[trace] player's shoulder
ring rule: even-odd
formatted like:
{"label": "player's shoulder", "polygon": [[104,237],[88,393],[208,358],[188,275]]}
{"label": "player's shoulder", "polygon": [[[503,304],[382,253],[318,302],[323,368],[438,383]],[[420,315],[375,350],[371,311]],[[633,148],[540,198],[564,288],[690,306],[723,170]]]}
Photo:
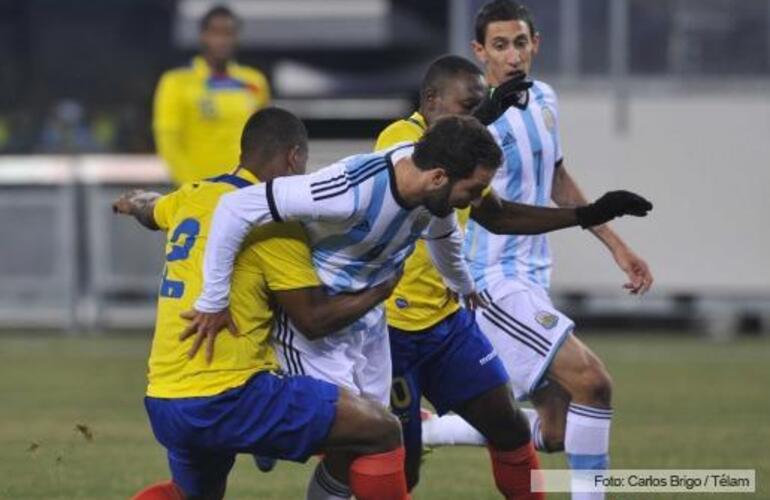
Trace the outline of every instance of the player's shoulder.
{"label": "player's shoulder", "polygon": [[384,145],[385,148],[389,147],[397,142],[414,141],[418,140],[423,135],[423,130],[413,122],[407,119],[401,119],[391,123],[381,131],[378,137],[378,145],[385,138],[393,140],[394,142],[390,144]]}
{"label": "player's shoulder", "polygon": [[231,71],[235,77],[254,83],[261,83],[267,81],[265,74],[257,68],[244,65],[238,63],[234,63],[231,68]]}
{"label": "player's shoulder", "polygon": [[211,179],[206,180],[187,182],[181,185],[176,191],[180,203],[184,202],[193,203],[199,206],[206,207],[215,206],[221,196],[235,190],[236,187],[224,182],[217,182]]}
{"label": "player's shoulder", "polygon": [[314,202],[324,202],[328,208],[338,207],[342,214],[351,215],[365,208],[375,186],[387,185],[387,182],[376,182],[377,177],[387,176],[388,162],[384,152],[376,152],[353,155],[342,159],[311,174],[308,178],[311,195]]}
{"label": "player's shoulder", "polygon": [[384,129],[379,133],[374,150],[383,150],[391,147],[397,144],[405,142],[416,142],[421,138],[424,132],[424,126],[411,117],[392,122]]}
{"label": "player's shoulder", "polygon": [[552,86],[540,80],[534,80],[532,90],[533,93],[537,99],[541,99],[547,102],[553,103],[557,103],[557,95],[555,91]]}
{"label": "player's shoulder", "polygon": [[189,78],[194,77],[195,71],[191,62],[186,64],[181,64],[166,70],[162,73],[161,77],[161,81],[180,81]]}

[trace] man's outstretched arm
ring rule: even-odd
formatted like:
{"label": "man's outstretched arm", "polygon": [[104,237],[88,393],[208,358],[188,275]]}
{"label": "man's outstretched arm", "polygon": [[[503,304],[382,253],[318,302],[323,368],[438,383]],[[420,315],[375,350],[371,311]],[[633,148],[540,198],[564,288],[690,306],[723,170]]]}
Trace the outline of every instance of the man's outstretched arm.
{"label": "man's outstretched arm", "polygon": [[114,213],[119,214],[132,216],[143,226],[151,230],[160,230],[159,226],[154,218],[154,211],[155,203],[162,196],[158,193],[139,190],[132,190],[121,195],[113,202],[112,207]]}
{"label": "man's outstretched arm", "polygon": [[613,191],[606,194],[593,203],[573,208],[556,208],[528,205],[502,200],[493,191],[485,196],[479,205],[472,207],[470,217],[492,233],[499,234],[540,234],[575,226],[587,228],[603,224],[613,219],[625,215],[644,216],[653,207],[646,199],[627,191]]}

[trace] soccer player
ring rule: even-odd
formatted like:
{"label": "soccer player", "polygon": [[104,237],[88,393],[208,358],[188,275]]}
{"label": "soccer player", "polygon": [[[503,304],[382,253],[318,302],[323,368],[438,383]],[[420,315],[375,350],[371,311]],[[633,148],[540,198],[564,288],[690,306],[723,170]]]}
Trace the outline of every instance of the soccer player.
{"label": "soccer player", "polygon": [[[486,128],[472,117],[451,116],[437,120],[417,143],[379,153],[352,156],[310,175],[281,178],[223,196],[214,215],[212,229],[206,247],[204,289],[196,304],[197,329],[214,334],[227,322],[227,309],[233,258],[250,228],[274,221],[301,220],[310,235],[314,263],[322,282],[334,292],[353,291],[372,286],[394,273],[411,251],[416,240],[423,236],[436,265],[452,289],[464,296],[471,308],[479,304],[461,252],[461,237],[454,212],[480,197],[499,165],[501,151]],[[507,498],[542,498],[530,492],[530,472],[539,468],[525,419],[515,407],[506,382],[507,376],[491,347],[481,335],[475,335],[464,347],[473,350],[484,369],[479,371],[493,390],[488,392],[482,404],[462,412],[463,416],[485,431],[490,438],[490,449],[497,487]],[[381,307],[369,313],[354,326],[381,344],[377,357],[365,358],[370,371],[390,386],[391,367],[385,318]],[[351,344],[345,351],[356,350]],[[344,477],[334,477],[344,484]]]}
{"label": "soccer player", "polygon": [[211,232],[214,207],[223,195],[288,172],[304,172],[307,155],[307,137],[303,124],[292,114],[274,107],[256,113],[247,123],[242,136],[243,152],[239,168],[234,173],[184,185],[170,194],[158,198],[151,194],[122,196],[113,207],[120,213],[131,214],[146,227],[168,231],[166,263],[159,292],[158,311],[149,364],[149,381],[145,404],[156,439],[166,448],[174,482],[149,487],[135,498],[143,500],[164,498],[217,499],[224,497],[227,476],[237,453],[248,453],[304,462],[312,454],[344,451],[354,456],[349,472],[351,489],[358,499],[406,499],[400,428],[397,420],[381,405],[356,396],[330,383],[305,376],[280,375],[280,366],[268,337],[273,320],[268,298],[269,293],[291,314],[304,314],[321,323],[311,334],[323,335],[355,320],[388,294],[393,283],[386,283],[354,295],[329,296],[320,290],[301,228],[297,224],[267,225],[250,233],[242,251],[234,258],[230,333],[216,340],[217,357],[189,357],[201,346],[197,338],[180,343],[179,336],[188,324],[180,315],[191,308],[202,287],[204,244]]}
{"label": "soccer player", "polygon": [[[551,256],[545,236],[497,235],[472,219],[468,224],[465,249],[477,285],[491,305],[476,317],[482,329],[492,342],[511,376],[516,397],[530,399],[537,412],[529,412],[533,440],[538,449],[546,451],[565,450],[572,469],[605,469],[609,462],[612,382],[606,368],[595,353],[575,336],[573,322],[553,306],[548,296]],[[505,161],[492,182],[493,189],[505,200],[545,205],[552,201],[564,207],[586,204],[585,196],[568,172],[563,158],[558,127],[558,110],[555,92],[543,82],[536,81],[528,93],[528,105],[501,108],[501,114],[489,128],[504,151]],[[529,11],[512,0],[495,0],[482,7],[475,19],[475,40],[472,44],[475,55],[484,66],[487,81],[494,87],[502,88],[509,82],[529,74],[541,40]],[[654,280],[647,265],[607,224],[590,230],[608,249],[629,281],[623,286],[633,294],[644,294]],[[575,494],[573,498],[602,498],[602,494]],[[464,430],[449,426],[449,434]],[[445,423],[456,421],[450,417]]]}
{"label": "soccer player", "polygon": [[[407,481],[411,491],[418,481],[422,445],[421,436],[420,400],[423,392],[440,414],[450,410],[462,413],[462,408],[473,408],[480,404],[478,411],[483,412],[484,393],[494,388],[484,377],[472,339],[480,334],[472,313],[460,307],[432,264],[423,242],[418,242],[415,251],[406,261],[404,275],[393,294],[386,303],[393,364],[393,390],[391,407],[402,422],[406,452]],[[379,135],[375,149],[388,149],[399,143],[418,141],[428,126],[440,117],[450,114],[470,114],[478,109],[487,91],[481,70],[470,61],[459,56],[449,55],[436,59],[427,69],[420,91],[421,97],[419,110],[406,119],[393,122]],[[491,231],[523,234],[538,233],[578,224],[584,225],[602,222],[645,206],[646,202],[630,193],[610,193],[596,204],[578,209],[561,209],[534,207],[501,201],[492,193],[487,194],[480,203],[471,208],[469,216]],[[618,201],[616,207],[603,206],[610,199]],[[432,418],[425,422],[426,431],[431,432]],[[460,213],[461,218],[467,219],[468,213]],[[488,342],[482,337],[481,346]],[[474,429],[470,436],[479,434]]]}
{"label": "soccer player", "polygon": [[200,25],[201,55],[194,57],[188,66],[167,71],[162,75],[155,94],[153,125],[155,141],[159,153],[167,165],[172,179],[176,184],[208,178],[225,173],[237,165],[239,154],[239,137],[246,121],[253,112],[268,105],[270,98],[270,91],[266,77],[258,70],[237,64],[233,59],[237,43],[238,19],[228,7],[216,6],[203,15]]}

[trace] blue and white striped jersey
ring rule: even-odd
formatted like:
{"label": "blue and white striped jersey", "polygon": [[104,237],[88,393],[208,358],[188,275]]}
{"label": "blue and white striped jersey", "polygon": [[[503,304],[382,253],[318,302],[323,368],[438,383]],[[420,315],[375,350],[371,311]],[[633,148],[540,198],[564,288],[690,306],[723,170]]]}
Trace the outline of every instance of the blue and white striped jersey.
{"label": "blue and white striped jersey", "polygon": [[196,306],[199,311],[217,311],[226,306],[232,263],[241,243],[251,227],[275,221],[298,220],[305,226],[311,243],[314,266],[322,283],[336,292],[357,291],[376,285],[393,275],[412,251],[417,238],[425,238],[435,264],[450,286],[463,295],[469,293],[475,288],[462,253],[462,234],[454,213],[444,218],[433,217],[423,206],[409,208],[400,197],[396,185],[394,165],[413,152],[412,145],[407,145],[376,153],[351,156],[308,175],[282,177],[223,196],[215,212],[204,259],[204,288]]}
{"label": "blue and white striped jersey", "polygon": [[[530,91],[529,104],[524,111],[512,106],[495,122],[488,127],[503,151],[504,163],[498,170],[491,184],[498,196],[509,201],[541,206],[546,206],[550,203],[553,178],[555,166],[562,158],[558,128],[558,113],[556,96],[552,88],[543,82],[536,81]],[[546,235],[495,235],[471,219],[467,225],[464,250],[478,289],[484,289],[502,279],[513,279],[548,288],[552,261]]]}

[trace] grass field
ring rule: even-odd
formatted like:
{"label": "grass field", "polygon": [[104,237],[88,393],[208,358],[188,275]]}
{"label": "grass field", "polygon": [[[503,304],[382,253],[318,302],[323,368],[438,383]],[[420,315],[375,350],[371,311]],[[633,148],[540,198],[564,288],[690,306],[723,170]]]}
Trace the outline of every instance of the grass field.
{"label": "grass field", "polygon": [[[0,498],[7,500],[30,499],[125,499],[145,484],[168,476],[163,450],[153,440],[142,407],[148,339],[136,336],[77,338],[31,335],[0,336]],[[615,420],[613,426],[612,466],[618,468],[757,468],[758,492],[754,498],[770,498],[770,339],[747,340],[728,344],[715,344],[692,338],[673,339],[657,336],[588,337],[588,341],[607,363],[615,379]],[[416,492],[415,499],[499,499],[493,486],[485,450],[473,448],[437,449],[426,462],[422,482]],[[301,499],[311,466],[282,463],[270,475],[258,472],[248,457],[241,457],[232,473],[228,498]],[[544,467],[564,468],[564,456],[543,456]],[[729,498],[725,495],[665,495],[655,498]],[[622,495],[622,498],[648,498],[652,495]]]}

